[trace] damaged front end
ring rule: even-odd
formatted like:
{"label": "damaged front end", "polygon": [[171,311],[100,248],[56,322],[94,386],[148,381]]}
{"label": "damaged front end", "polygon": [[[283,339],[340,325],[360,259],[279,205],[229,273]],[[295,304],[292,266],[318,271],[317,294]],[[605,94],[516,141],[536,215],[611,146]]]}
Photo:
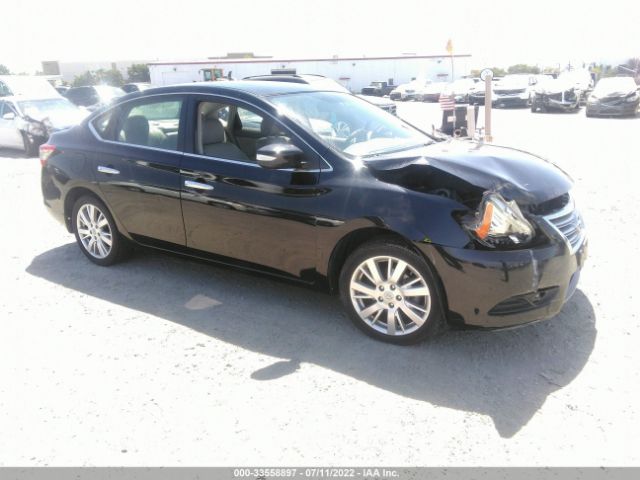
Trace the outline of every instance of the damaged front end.
{"label": "damaged front end", "polygon": [[469,237],[466,245],[448,245],[425,242],[415,242],[416,247],[430,260],[440,276],[446,295],[450,322],[487,328],[509,327],[548,318],[557,314],[576,288],[580,270],[586,258],[587,242],[582,220],[569,193],[573,183],[566,174],[550,163],[521,151],[455,140],[426,147],[420,156],[403,162],[399,159],[369,162],[373,173],[378,179],[429,195],[444,196],[455,201],[459,208],[451,208],[451,218]]}

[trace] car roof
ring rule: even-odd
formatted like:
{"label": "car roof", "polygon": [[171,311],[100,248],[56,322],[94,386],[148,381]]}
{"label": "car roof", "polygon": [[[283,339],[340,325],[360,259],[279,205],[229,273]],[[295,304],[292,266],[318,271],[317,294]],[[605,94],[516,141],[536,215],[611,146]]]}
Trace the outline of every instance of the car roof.
{"label": "car roof", "polygon": [[297,93],[323,91],[327,89],[315,88],[310,84],[285,81],[238,80],[238,81],[197,82],[160,87],[155,87],[144,91],[139,95],[144,96],[162,93],[216,93],[223,94],[233,91],[247,93],[255,96],[264,97],[274,96],[291,93]]}

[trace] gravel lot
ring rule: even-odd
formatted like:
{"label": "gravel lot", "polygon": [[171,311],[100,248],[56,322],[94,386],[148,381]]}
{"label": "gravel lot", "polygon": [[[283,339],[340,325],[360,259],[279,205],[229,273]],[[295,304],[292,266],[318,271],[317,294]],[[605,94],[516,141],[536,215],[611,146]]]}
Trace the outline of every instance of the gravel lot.
{"label": "gravel lot", "polygon": [[[636,283],[640,270],[640,117],[633,119],[587,119],[582,111],[577,114],[533,114],[526,110],[497,110],[494,117],[494,142],[529,150],[553,160],[573,176],[590,237],[590,256],[576,294],[556,319],[522,329],[499,332],[455,332],[416,347],[397,347],[375,342],[357,331],[343,314],[338,298],[280,281],[158,253],[141,251],[126,263],[110,268],[95,267],[81,254],[70,235],[48,215],[41,203],[38,160],[1,150],[0,211],[2,216],[0,293],[0,465],[519,465],[637,465],[640,461],[639,299]],[[401,103],[398,114],[425,128],[439,121],[438,105]]]}

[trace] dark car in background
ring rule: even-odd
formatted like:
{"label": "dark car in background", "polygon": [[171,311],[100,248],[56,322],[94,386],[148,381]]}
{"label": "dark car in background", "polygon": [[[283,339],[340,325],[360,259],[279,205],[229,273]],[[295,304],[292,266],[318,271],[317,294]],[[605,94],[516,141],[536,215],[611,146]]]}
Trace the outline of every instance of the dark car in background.
{"label": "dark car in background", "polygon": [[[319,89],[348,93],[352,93],[347,88],[334,80],[324,76],[315,74],[273,74],[271,75],[262,75],[246,77],[242,80],[265,81],[279,81],[297,83],[312,85]],[[396,116],[397,108],[395,102],[389,99],[376,96],[357,94],[357,96]]]}
{"label": "dark car in background", "polygon": [[610,77],[608,78],[603,78],[598,82],[588,98],[586,108],[586,116],[636,116],[640,103],[640,94],[639,87],[631,77]]}
{"label": "dark car in background", "polygon": [[[425,133],[353,95],[292,82],[229,81],[157,88],[116,100],[110,108],[97,112],[77,127],[55,134],[41,150],[43,204],[75,235],[79,248],[91,262],[105,267],[122,259],[131,242],[321,286],[340,293],[345,308],[356,326],[377,339],[406,345],[433,335],[448,325],[495,328],[515,326],[555,316],[574,291],[586,256],[587,242],[580,215],[571,196],[572,180],[555,165],[523,151],[465,140],[436,141]],[[76,260],[70,256],[68,268],[72,271]]]}
{"label": "dark car in background", "polygon": [[78,106],[84,107],[91,111],[96,110],[111,103],[113,100],[125,95],[126,94],[121,88],[104,85],[97,85],[95,86],[89,86],[73,87],[66,92],[65,97]]}
{"label": "dark car in background", "polygon": [[135,82],[133,83],[128,83],[124,85],[121,87],[122,89],[125,93],[129,93],[140,92],[148,89],[152,87],[150,83],[139,82]]}
{"label": "dark car in background", "polygon": [[392,83],[384,81],[372,81],[369,86],[362,88],[361,94],[369,96],[375,96],[379,97],[388,96],[397,86]]}

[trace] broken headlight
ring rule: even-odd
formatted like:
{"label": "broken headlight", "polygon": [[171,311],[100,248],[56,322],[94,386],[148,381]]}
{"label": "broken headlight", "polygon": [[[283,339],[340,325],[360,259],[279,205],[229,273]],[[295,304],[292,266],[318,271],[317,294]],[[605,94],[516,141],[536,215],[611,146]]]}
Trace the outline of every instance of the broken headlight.
{"label": "broken headlight", "polygon": [[512,245],[525,244],[532,240],[535,231],[533,226],[523,215],[515,201],[507,201],[499,193],[485,193],[475,215],[469,215],[461,220],[462,226],[468,231],[483,245],[494,248],[501,245]]}

